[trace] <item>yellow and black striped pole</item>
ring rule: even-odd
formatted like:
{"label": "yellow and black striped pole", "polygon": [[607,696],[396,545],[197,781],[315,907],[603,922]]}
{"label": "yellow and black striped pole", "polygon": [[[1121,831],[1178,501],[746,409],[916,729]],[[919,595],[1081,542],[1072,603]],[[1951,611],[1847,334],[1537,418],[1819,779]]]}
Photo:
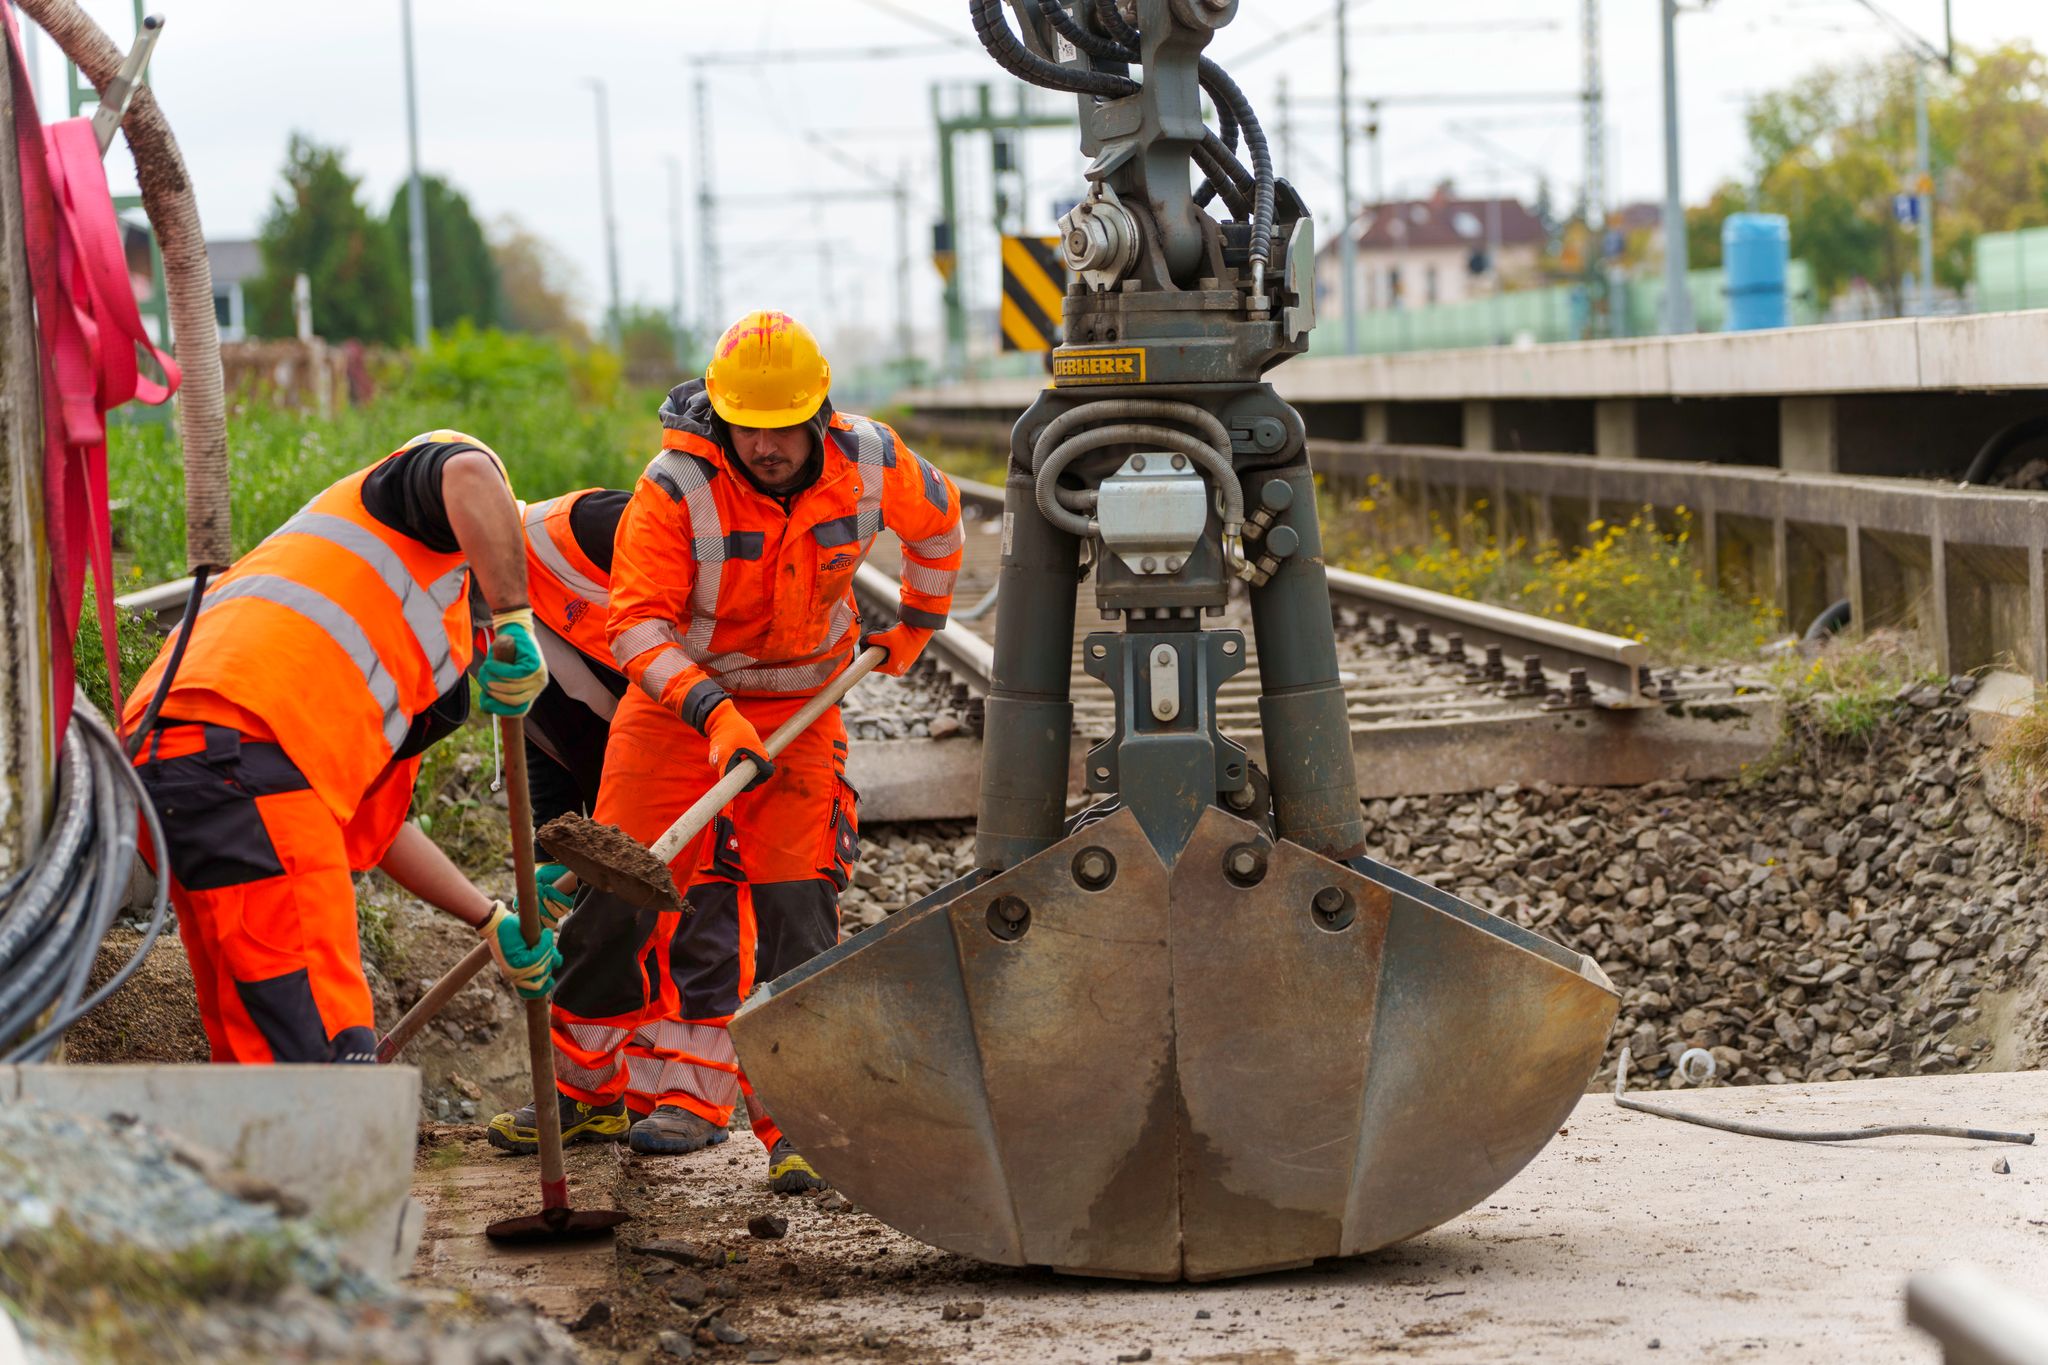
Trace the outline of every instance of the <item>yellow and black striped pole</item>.
{"label": "yellow and black striped pole", "polygon": [[1059,252],[1059,236],[1007,236],[1002,237],[1002,298],[1000,312],[1001,347],[1005,351],[1050,351],[1062,341],[1062,302],[1068,276]]}

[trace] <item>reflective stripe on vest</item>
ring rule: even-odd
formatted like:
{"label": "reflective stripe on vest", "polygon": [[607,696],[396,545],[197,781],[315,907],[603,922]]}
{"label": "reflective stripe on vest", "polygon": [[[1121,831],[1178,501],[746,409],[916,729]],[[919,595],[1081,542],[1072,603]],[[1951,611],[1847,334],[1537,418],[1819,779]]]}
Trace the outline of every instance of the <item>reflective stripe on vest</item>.
{"label": "reflective stripe on vest", "polygon": [[408,732],[412,718],[398,706],[398,686],[386,669],[371,640],[352,615],[339,604],[310,587],[279,575],[254,575],[225,581],[205,594],[200,609],[201,615],[227,601],[244,598],[266,601],[289,610],[314,623],[340,646],[361,673],[365,684],[382,713],[382,733],[391,748],[396,749]]}
{"label": "reflective stripe on vest", "polygon": [[272,533],[266,540],[299,534],[326,540],[359,558],[398,595],[405,622],[429,664],[436,693],[446,692],[463,673],[453,660],[452,647],[443,619],[448,609],[462,596],[466,585],[467,566],[459,566],[423,590],[396,551],[370,529],[333,514],[302,511]]}
{"label": "reflective stripe on vest", "polygon": [[608,588],[595,583],[569,561],[547,525],[548,517],[563,500],[558,498],[528,505],[524,521],[526,540],[538,559],[571,592],[597,606],[609,606]]}

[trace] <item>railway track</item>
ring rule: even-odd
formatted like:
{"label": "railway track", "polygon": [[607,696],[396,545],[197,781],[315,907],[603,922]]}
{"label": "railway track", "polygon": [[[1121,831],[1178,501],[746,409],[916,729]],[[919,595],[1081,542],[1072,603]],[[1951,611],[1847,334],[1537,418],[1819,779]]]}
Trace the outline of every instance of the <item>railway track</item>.
{"label": "railway track", "polygon": [[[1339,660],[1349,702],[1353,747],[1363,797],[1417,795],[1541,781],[1562,785],[1631,785],[1682,772],[1697,776],[1723,774],[1760,755],[1776,731],[1766,703],[1721,679],[1685,681],[1653,670],[1648,645],[1340,570],[1329,570],[1332,603],[1339,620]],[[972,819],[979,771],[979,743],[965,738],[869,744],[850,767],[870,819]],[[934,638],[924,666],[945,671],[974,698],[987,693],[995,611],[973,616],[1000,569],[1001,489],[958,479],[967,520],[966,552],[955,600],[962,613]],[[1120,629],[1095,608],[1093,587],[1083,582],[1071,647],[1076,746],[1072,767],[1078,792],[1081,750],[1111,733],[1113,694],[1082,667],[1088,634]],[[1224,732],[1261,759],[1257,654],[1246,604],[1240,596],[1221,622],[1247,632],[1247,667],[1220,689],[1218,713]],[[891,616],[896,594],[894,541],[857,575],[855,590],[865,610]]]}
{"label": "railway track", "polygon": [[[1770,700],[1721,676],[1687,681],[1653,671],[1649,645],[1332,568],[1329,580],[1362,798],[1481,790],[1504,785],[1627,786],[1678,775],[1727,776],[1765,753],[1777,733]],[[1000,570],[1002,490],[959,479],[967,521],[966,548],[953,621],[933,639],[915,707],[953,707],[964,723],[950,738],[867,739],[853,745],[849,769],[868,823],[972,819],[976,813],[981,757],[978,700],[988,689],[996,605],[984,602]],[[1096,610],[1092,585],[1083,582],[1071,646],[1075,719],[1072,789],[1078,794],[1085,747],[1109,735],[1113,719],[1112,693],[1081,667],[1086,635],[1120,628]],[[1224,731],[1262,763],[1257,657],[1246,602],[1239,596],[1220,623],[1245,630],[1248,667],[1221,687],[1218,714]],[[891,536],[854,582],[863,610],[893,620],[899,552]],[[190,584],[183,578],[122,596],[117,604],[174,625]],[[871,677],[850,701],[891,701],[896,680]],[[949,690],[929,686],[933,671],[943,674]]]}

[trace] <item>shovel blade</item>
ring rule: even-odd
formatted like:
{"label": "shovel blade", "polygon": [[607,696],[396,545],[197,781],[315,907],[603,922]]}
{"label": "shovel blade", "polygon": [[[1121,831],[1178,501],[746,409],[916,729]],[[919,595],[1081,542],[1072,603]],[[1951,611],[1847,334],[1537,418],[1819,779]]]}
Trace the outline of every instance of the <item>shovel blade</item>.
{"label": "shovel blade", "polygon": [[577,812],[569,812],[551,821],[536,833],[554,860],[573,872],[581,883],[618,897],[634,907],[682,911],[685,907],[669,869],[644,846],[614,826],[597,822]]}
{"label": "shovel blade", "polygon": [[550,1207],[535,1213],[495,1221],[486,1227],[485,1234],[490,1241],[501,1244],[526,1244],[588,1240],[609,1235],[614,1228],[629,1220],[631,1215],[621,1210],[599,1210]]}
{"label": "shovel blade", "polygon": [[[1423,1231],[1469,1208],[1513,1176],[1557,1130],[1594,1071],[1619,1000],[1593,962],[1377,863],[1336,864],[1212,808],[1169,868],[1127,810],[1080,829],[1049,850],[944,902],[900,914],[754,993],[730,1028],[755,1093],[821,1174],[882,1220],[934,1246],[998,1263],[1152,1280],[1221,1278],[1365,1252]],[[1249,844],[1264,863],[1255,879],[1231,875],[1231,856]]]}

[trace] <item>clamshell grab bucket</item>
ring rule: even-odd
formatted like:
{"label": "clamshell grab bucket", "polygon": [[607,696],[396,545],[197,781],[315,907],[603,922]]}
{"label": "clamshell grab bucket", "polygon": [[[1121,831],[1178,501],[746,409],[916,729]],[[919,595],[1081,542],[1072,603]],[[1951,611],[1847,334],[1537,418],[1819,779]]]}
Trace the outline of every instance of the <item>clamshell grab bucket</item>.
{"label": "clamshell grab bucket", "polygon": [[1556,1131],[1592,1078],[1619,1001],[1593,961],[1370,860],[1336,863],[1210,807],[1171,867],[1163,862],[1130,810],[1117,810],[1004,873],[948,888],[755,992],[730,1026],[753,1091],[823,1176],[881,1220],[930,1245],[996,1263],[1143,1280],[1218,1279],[1371,1251],[1452,1219],[1512,1178]]}

